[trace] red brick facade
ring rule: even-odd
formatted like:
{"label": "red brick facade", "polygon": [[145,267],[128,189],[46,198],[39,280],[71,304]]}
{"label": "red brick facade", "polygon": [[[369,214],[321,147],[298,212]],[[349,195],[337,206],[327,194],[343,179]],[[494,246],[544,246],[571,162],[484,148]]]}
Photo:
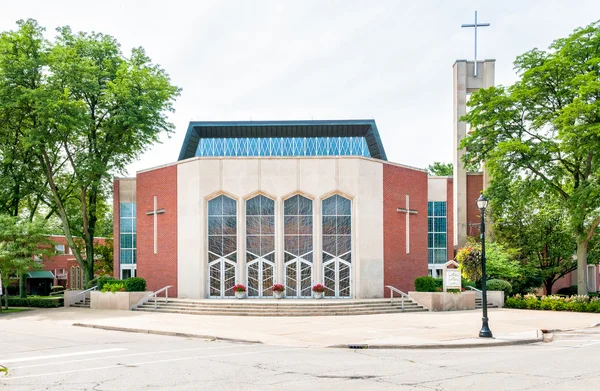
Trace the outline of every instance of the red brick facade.
{"label": "red brick facade", "polygon": [[[157,169],[137,174],[136,186],[137,218],[137,276],[145,278],[147,282],[147,289],[154,291],[169,285],[173,285],[168,294],[177,297],[177,164]],[[154,209],[154,196],[157,196],[157,209],[165,209],[165,212],[157,217],[158,234],[157,245],[157,254],[154,254],[154,216],[145,214]]]}
{"label": "red brick facade", "polygon": [[477,208],[476,201],[480,195],[483,188],[483,175],[480,173],[467,174],[467,235],[479,238],[480,233],[479,229],[479,225],[481,221],[480,210]]}
{"label": "red brick facade", "polygon": [[[414,282],[415,278],[428,275],[427,221],[428,201],[428,184],[426,172],[385,163],[383,163],[383,183],[384,261],[384,285],[391,285],[405,292],[414,290]],[[410,253],[406,254],[406,220],[405,213],[398,212],[397,208],[406,208],[406,194],[410,196],[410,210],[416,210],[417,214],[410,215]],[[389,297],[389,290],[384,290],[385,297]]]}

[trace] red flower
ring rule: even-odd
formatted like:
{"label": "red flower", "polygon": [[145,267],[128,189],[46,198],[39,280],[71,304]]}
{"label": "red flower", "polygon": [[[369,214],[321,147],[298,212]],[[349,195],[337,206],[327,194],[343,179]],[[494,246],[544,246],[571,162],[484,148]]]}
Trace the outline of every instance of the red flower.
{"label": "red flower", "polygon": [[321,284],[317,284],[313,286],[312,289],[313,292],[321,292],[321,293],[325,291],[325,286],[324,286]]}
{"label": "red flower", "polygon": [[236,284],[232,289],[233,291],[238,292],[246,292],[246,287],[242,284]]}

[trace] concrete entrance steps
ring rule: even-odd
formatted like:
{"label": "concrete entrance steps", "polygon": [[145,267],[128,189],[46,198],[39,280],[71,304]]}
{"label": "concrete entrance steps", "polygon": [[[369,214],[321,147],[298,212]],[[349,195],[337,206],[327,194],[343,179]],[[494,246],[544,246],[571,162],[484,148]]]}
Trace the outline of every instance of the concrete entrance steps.
{"label": "concrete entrance steps", "polygon": [[177,313],[203,315],[261,316],[328,316],[377,314],[428,311],[426,309],[409,299],[404,299],[404,311],[400,299],[395,299],[392,305],[389,299],[371,299],[367,300],[331,299],[245,299],[241,300],[231,299],[190,300],[186,299],[169,299],[168,303],[158,300],[156,310],[153,301],[148,302],[134,309],[136,311],[143,311],[169,313]]}
{"label": "concrete entrance steps", "polygon": [[71,304],[70,307],[83,308],[90,308],[90,299],[89,297],[84,300]]}
{"label": "concrete entrance steps", "polygon": [[[480,297],[476,297],[475,302],[475,307],[476,309],[480,309],[483,307],[482,300]],[[488,301],[487,306],[487,308],[499,308],[498,305]]]}

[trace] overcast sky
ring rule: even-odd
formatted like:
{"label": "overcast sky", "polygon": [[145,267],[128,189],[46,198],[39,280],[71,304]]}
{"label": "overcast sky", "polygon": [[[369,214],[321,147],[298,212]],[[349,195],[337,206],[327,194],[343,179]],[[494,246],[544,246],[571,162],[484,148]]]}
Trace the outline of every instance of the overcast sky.
{"label": "overcast sky", "polygon": [[58,26],[69,25],[76,31],[96,31],[115,36],[127,55],[134,46],[143,46],[151,58],[167,70],[175,84],[184,90],[175,104],[176,113],[171,116],[177,131],[129,167],[129,173],[177,160],[189,120],[375,119],[389,160],[422,168],[434,161],[452,161],[452,66],[455,59],[473,59],[473,29],[460,29],[461,23],[473,23],[474,9],[478,10],[479,22],[490,22],[491,26],[479,30],[479,59],[496,58],[496,83],[507,85],[516,80],[512,64],[516,56],[534,47],[546,48],[554,39],[568,35],[572,30],[600,18],[600,1],[501,0],[489,1],[322,0],[160,1],[72,1],[3,1],[0,17],[1,30],[14,29],[17,19],[33,18],[46,27],[50,39]]}

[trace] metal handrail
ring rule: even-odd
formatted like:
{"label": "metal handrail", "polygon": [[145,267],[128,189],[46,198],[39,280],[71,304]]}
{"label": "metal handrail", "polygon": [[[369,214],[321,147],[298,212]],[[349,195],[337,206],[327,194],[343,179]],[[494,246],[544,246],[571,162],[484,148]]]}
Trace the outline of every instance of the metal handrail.
{"label": "metal handrail", "polygon": [[467,289],[470,289],[477,292],[482,293],[482,291],[481,290],[471,286],[466,286]]}
{"label": "metal handrail", "polygon": [[148,295],[148,298],[154,297],[154,309],[157,309],[157,295],[162,292],[165,291],[165,303],[168,303],[168,289],[172,287],[173,286],[166,286]]}
{"label": "metal handrail", "polygon": [[390,289],[390,302],[393,306],[393,301],[394,293],[396,293],[400,295],[401,299],[401,308],[403,312],[404,310],[404,299],[405,297],[410,299],[409,295],[390,285],[389,285],[385,287],[389,289]]}
{"label": "metal handrail", "polygon": [[99,287],[95,286],[94,287],[87,289],[77,294],[77,295],[81,295],[89,292],[95,290],[99,289],[97,288]]}

